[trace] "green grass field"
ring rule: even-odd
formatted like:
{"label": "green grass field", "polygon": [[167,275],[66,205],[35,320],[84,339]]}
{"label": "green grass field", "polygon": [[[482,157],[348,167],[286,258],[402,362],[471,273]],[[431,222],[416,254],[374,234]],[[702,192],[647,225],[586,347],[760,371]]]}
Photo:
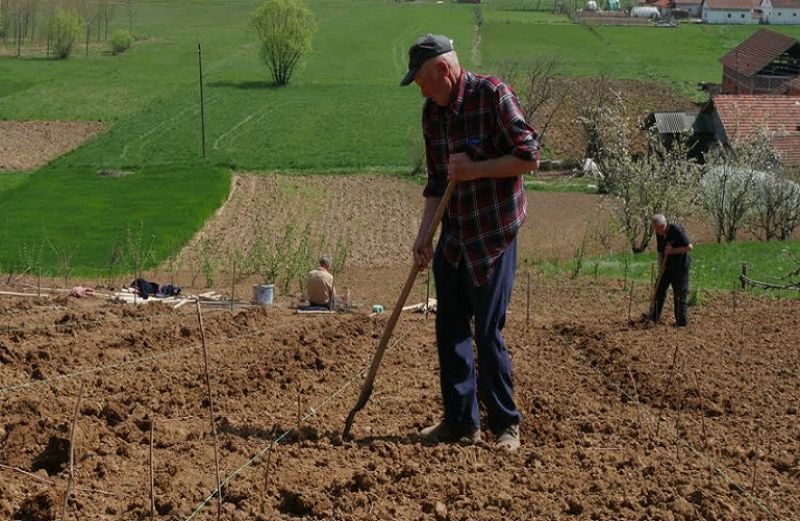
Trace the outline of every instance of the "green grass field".
{"label": "green grass field", "polygon": [[[191,236],[226,196],[230,169],[313,171],[317,172],[402,171],[409,162],[415,135],[419,133],[421,99],[416,87],[400,88],[398,83],[405,70],[408,44],[421,34],[440,31],[453,37],[466,67],[493,73],[508,59],[547,54],[562,56],[565,74],[591,76],[606,73],[625,78],[656,79],[687,93],[696,81],[719,81],[718,57],[757,28],[684,26],[676,30],[618,27],[589,28],[570,24],[565,17],[521,9],[547,4],[528,0],[508,0],[485,5],[478,68],[471,62],[476,6],[426,2],[419,4],[382,0],[308,0],[320,24],[311,51],[288,88],[272,88],[265,68],[259,63],[254,36],[247,27],[248,16],[259,3],[255,0],[139,0],[136,5],[133,33],[139,38],[130,51],[115,57],[94,46],[87,57],[80,46],[67,61],[52,61],[28,54],[24,58],[0,57],[0,120],[103,120],[110,130],[31,175],[3,175],[0,182],[0,265],[12,265],[22,249],[47,238],[56,248],[75,248],[78,264],[87,269],[103,266],[120,229],[143,226],[159,240],[158,260]],[[197,63],[197,43],[203,43],[207,159],[202,161]],[[116,179],[97,178],[98,169],[132,170],[137,175]],[[110,28],[127,27],[127,15],[117,9]],[[779,29],[800,36],[800,29],[792,27]],[[558,189],[585,190],[583,186],[563,186]]]}
{"label": "green grass field", "polygon": [[[757,30],[759,26],[714,26],[698,24],[683,24],[674,29],[643,27],[590,27],[579,25],[542,24],[534,20],[528,23],[487,23],[482,32],[485,44],[482,49],[483,61],[492,68],[498,68],[507,58],[541,55],[553,56],[559,59],[563,73],[576,76],[597,77],[605,74],[611,77],[663,82],[685,96],[698,100],[704,99],[704,95],[696,88],[700,81],[721,82],[722,68],[717,59]],[[800,39],[800,26],[778,26],[770,28]],[[565,17],[548,15],[560,20]]]}

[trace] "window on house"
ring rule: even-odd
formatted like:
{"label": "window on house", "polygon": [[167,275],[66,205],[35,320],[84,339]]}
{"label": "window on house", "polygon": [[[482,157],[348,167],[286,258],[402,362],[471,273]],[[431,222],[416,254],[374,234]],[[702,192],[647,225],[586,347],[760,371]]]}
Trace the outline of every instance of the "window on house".
{"label": "window on house", "polygon": [[745,16],[743,12],[741,15],[741,18],[745,18]]}
{"label": "window on house", "polygon": [[727,16],[729,17],[727,18],[731,18],[731,16],[732,16],[729,12]]}

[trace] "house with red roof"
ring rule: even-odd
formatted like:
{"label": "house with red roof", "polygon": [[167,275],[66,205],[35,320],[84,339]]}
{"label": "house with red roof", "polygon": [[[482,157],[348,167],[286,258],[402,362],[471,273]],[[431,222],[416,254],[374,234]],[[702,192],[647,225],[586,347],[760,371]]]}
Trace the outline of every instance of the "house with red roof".
{"label": "house with red roof", "polygon": [[701,17],[703,22],[711,24],[800,24],[800,0],[702,0]]}
{"label": "house with red roof", "polygon": [[713,143],[722,143],[733,147],[753,137],[758,131],[765,131],[771,136],[772,146],[780,154],[785,165],[800,167],[800,96],[758,95],[718,95],[710,100],[702,109],[695,123],[695,133],[702,138],[706,148]]}
{"label": "house with red roof", "polygon": [[787,83],[800,76],[800,41],[786,35],[765,29],[760,29],[749,38],[718,60],[723,64],[722,93],[727,94],[770,94],[781,93]]}
{"label": "house with red roof", "polygon": [[710,24],[750,24],[759,23],[759,19],[753,11],[760,7],[761,0],[704,0],[701,10],[701,17],[703,22]]}

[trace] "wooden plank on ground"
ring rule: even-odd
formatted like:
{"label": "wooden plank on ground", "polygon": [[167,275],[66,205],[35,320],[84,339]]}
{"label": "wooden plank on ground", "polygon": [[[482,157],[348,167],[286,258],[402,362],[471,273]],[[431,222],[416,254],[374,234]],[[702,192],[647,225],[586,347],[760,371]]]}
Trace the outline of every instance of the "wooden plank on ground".
{"label": "wooden plank on ground", "polygon": [[25,297],[46,297],[50,295],[48,294],[43,293],[40,295],[35,294],[37,293],[22,293],[16,292],[0,291],[0,295],[8,296]]}

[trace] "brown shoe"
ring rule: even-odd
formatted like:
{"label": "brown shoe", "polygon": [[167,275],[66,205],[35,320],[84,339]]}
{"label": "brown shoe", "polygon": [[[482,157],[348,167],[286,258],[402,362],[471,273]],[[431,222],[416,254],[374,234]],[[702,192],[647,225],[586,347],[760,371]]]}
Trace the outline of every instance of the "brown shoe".
{"label": "brown shoe", "polygon": [[499,434],[496,439],[495,446],[497,448],[513,452],[517,450],[521,445],[518,425],[514,424],[515,425],[510,425]]}
{"label": "brown shoe", "polygon": [[468,432],[456,431],[443,421],[439,423],[426,428],[420,431],[420,435],[427,440],[437,443],[448,443],[461,441],[465,441],[471,443],[478,443],[481,439],[480,429],[476,429],[472,432]]}

